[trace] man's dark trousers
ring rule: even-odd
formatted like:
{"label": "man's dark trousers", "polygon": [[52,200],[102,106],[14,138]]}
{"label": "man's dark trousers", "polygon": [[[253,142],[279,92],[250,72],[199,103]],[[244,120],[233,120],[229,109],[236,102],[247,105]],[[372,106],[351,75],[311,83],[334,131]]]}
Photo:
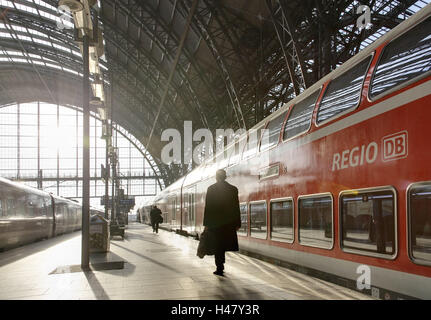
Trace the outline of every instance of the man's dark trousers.
{"label": "man's dark trousers", "polygon": [[154,230],[157,234],[158,232],[159,222],[155,222],[155,224],[154,222],[152,226],[153,228],[153,232]]}
{"label": "man's dark trousers", "polygon": [[218,250],[215,254],[215,262],[217,269],[217,271],[222,271],[224,270],[225,256],[225,251],[223,250]]}

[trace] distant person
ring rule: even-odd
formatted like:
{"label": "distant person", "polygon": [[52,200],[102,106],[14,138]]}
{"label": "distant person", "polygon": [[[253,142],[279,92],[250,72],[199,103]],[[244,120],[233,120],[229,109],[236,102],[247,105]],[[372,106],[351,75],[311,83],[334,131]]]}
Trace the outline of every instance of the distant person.
{"label": "distant person", "polygon": [[152,227],[154,232],[158,233],[159,222],[160,223],[163,221],[162,214],[161,210],[155,205],[154,206],[150,212],[150,218]]}
{"label": "distant person", "polygon": [[217,268],[213,274],[223,276],[226,251],[239,251],[237,233],[237,231],[241,226],[241,222],[238,195],[238,189],[234,186],[226,182],[226,172],[223,170],[217,170],[216,175],[216,183],[210,186],[207,190],[203,224],[208,232],[213,233],[215,241],[215,263]]}

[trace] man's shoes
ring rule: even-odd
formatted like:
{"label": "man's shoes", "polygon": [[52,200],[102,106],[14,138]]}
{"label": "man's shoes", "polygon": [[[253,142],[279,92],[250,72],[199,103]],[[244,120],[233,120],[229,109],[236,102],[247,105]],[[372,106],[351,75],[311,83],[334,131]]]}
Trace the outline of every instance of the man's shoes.
{"label": "man's shoes", "polygon": [[223,270],[217,270],[212,273],[219,276],[224,276]]}

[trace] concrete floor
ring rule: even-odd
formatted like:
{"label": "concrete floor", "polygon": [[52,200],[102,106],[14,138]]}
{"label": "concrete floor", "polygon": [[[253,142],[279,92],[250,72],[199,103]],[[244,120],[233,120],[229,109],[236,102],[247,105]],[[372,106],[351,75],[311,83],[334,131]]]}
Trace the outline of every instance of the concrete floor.
{"label": "concrete floor", "polygon": [[33,300],[72,299],[120,299],[157,300],[161,299],[214,300],[305,300],[326,299],[330,300],[359,299],[372,299],[372,298],[351,290],[237,253],[226,253],[225,277],[219,277],[212,274],[215,269],[213,255],[200,260],[196,255],[197,241],[162,230],[157,234],[152,233],[151,227],[139,224],[131,224],[126,231],[126,239],[114,238],[111,242],[111,251],[108,255],[100,254],[92,254],[91,262],[112,261],[125,261],[123,270],[112,270],[51,274],[58,266],[79,265],[81,256],[81,233],[77,232],[0,253],[0,299],[29,299]]}

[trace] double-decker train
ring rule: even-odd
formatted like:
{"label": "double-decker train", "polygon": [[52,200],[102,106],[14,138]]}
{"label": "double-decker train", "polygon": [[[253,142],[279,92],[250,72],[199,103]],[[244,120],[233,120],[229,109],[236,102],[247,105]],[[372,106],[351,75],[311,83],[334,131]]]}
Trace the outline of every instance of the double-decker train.
{"label": "double-decker train", "polygon": [[[149,204],[157,204],[163,213],[165,224],[172,228],[198,234],[203,231],[202,225],[206,190],[215,180],[215,170],[222,168],[226,170],[228,182],[238,187],[242,224],[239,234],[240,250],[349,286],[383,299],[410,298],[431,299],[431,146],[429,130],[431,126],[431,5],[429,5],[392,30],[255,126],[224,149],[224,160],[216,162],[210,159],[159,193]],[[246,143],[254,131],[259,133],[266,128],[267,139],[261,139],[257,145]],[[142,213],[148,211],[146,207],[141,209]]]}
{"label": "double-decker train", "polygon": [[[42,239],[50,238],[58,235],[75,231],[80,230],[82,222],[82,207],[79,203],[47,193],[43,191],[18,183],[0,177],[0,250],[4,250],[33,242]],[[102,212],[92,208],[89,213],[92,215]]]}

